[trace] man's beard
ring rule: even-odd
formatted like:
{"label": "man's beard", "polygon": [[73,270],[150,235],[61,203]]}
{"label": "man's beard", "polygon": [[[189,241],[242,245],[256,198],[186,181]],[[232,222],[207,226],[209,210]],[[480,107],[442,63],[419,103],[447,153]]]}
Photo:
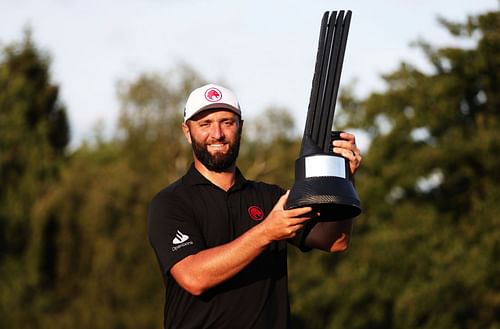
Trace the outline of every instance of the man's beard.
{"label": "man's beard", "polygon": [[232,167],[235,163],[239,153],[241,134],[237,134],[235,141],[233,143],[229,144],[229,148],[228,152],[224,154],[220,153],[210,154],[205,144],[198,142],[191,134],[192,148],[194,153],[197,159],[208,169],[212,171],[218,172],[222,172]]}

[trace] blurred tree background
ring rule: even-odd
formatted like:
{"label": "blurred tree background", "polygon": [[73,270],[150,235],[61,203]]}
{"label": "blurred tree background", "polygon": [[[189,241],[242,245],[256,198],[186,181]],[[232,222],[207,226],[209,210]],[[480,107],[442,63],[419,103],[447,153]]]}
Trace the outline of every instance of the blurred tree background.
{"label": "blurred tree background", "polygon": [[[417,42],[433,69],[424,72],[406,62],[385,76],[386,90],[358,100],[348,88],[340,95],[341,108],[336,118],[337,129],[361,129],[372,141],[357,177],[357,188],[365,212],[356,219],[354,236],[349,251],[334,256],[316,250],[305,254],[290,249],[290,288],[293,316],[296,328],[500,328],[500,184],[499,89],[500,55],[500,12],[488,12],[460,23],[441,20],[442,26],[458,39],[468,40],[474,46],[437,48],[423,41]],[[58,100],[58,87],[50,79],[50,57],[36,46],[28,31],[22,41],[3,48],[0,57],[0,328],[161,328],[164,292],[160,272],[146,234],[147,206],[153,194],[185,172],[191,160],[191,152],[180,131],[182,105],[189,90],[205,81],[187,66],[165,74],[147,73],[118,85],[121,112],[115,136],[107,139],[98,133],[74,150],[68,150],[70,131],[65,106]],[[247,177],[291,187],[301,137],[295,134],[294,120],[285,109],[268,109],[256,122],[247,122],[238,164]]]}

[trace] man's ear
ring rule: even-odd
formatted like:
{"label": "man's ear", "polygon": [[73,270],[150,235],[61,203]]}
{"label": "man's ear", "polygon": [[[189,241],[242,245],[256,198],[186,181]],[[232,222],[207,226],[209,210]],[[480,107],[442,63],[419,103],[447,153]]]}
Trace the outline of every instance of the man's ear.
{"label": "man's ear", "polygon": [[239,132],[241,136],[242,132],[244,120],[240,119],[239,128]]}
{"label": "man's ear", "polygon": [[182,123],[182,126],[181,126],[185,137],[190,145],[192,142],[190,132],[190,128],[188,124],[186,123]]}

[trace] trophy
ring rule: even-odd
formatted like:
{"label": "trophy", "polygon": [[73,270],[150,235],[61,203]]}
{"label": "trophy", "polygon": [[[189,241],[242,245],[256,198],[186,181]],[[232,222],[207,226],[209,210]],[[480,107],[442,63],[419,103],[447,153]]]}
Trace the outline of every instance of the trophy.
{"label": "trophy", "polygon": [[348,160],[341,156],[332,152],[331,142],[335,139],[340,139],[340,132],[332,131],[333,120],[343,61],[351,17],[351,11],[346,12],[342,11],[325,12],[322,18],[317,55],[308,110],[299,158],[295,162],[295,181],[291,189],[285,208],[290,209],[307,206],[311,206],[314,212],[320,212],[319,221],[336,221],[357,217],[361,212],[361,205],[350,176],[348,164]]}

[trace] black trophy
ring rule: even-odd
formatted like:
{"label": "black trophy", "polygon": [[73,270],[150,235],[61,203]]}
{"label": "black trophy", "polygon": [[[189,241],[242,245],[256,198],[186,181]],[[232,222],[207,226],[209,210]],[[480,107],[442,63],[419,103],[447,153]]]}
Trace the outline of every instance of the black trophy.
{"label": "black trophy", "polygon": [[320,212],[319,221],[336,221],[357,217],[361,212],[360,202],[350,177],[347,159],[332,152],[330,143],[334,139],[340,139],[339,132],[331,132],[343,61],[352,11],[324,12],[321,25],[317,55],[308,110],[300,154],[295,163],[295,182],[291,189],[285,208],[290,209],[306,206],[311,206],[314,212]]}

